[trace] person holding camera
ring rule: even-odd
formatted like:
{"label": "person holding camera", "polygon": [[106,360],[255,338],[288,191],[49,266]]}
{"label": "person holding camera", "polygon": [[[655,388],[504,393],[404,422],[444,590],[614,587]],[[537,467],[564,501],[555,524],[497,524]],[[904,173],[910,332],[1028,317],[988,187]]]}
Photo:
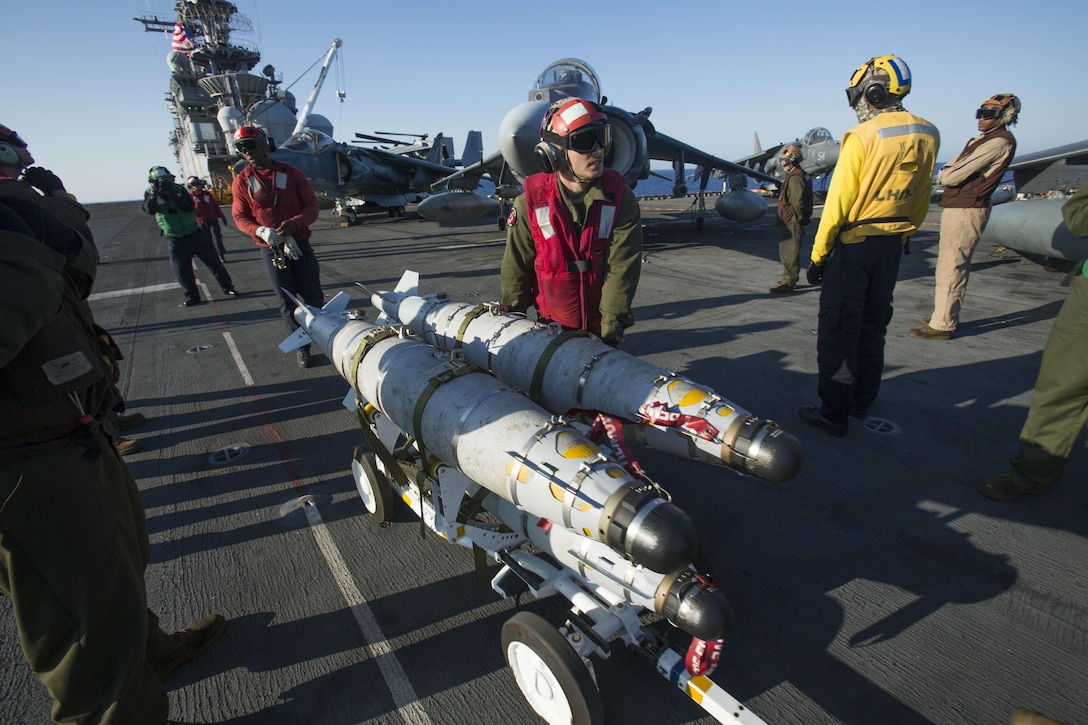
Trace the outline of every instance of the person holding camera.
{"label": "person holding camera", "polygon": [[185,292],[185,298],[180,307],[192,307],[202,302],[191,260],[197,256],[211,272],[227,297],[237,297],[231,277],[217,255],[208,236],[197,223],[193,199],[182,185],[175,183],[173,174],[163,166],[153,166],[149,172],[150,186],[145,190],[143,208],[146,213],[154,215],[163,235],[169,240],[169,254],[177,280]]}
{"label": "person holding camera", "polygon": [[0,123],[0,198],[12,198],[32,202],[78,232],[93,245],[94,241],[86,222],[91,218],[86,209],[68,193],[61,179],[54,172],[39,166],[33,166],[35,160],[29,151],[28,144],[13,130]]}

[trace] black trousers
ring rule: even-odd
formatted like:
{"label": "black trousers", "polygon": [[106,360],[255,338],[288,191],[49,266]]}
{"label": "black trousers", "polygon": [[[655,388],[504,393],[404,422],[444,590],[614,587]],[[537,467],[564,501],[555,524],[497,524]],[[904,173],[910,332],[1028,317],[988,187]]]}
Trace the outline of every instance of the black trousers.
{"label": "black trousers", "polygon": [[214,220],[208,223],[200,223],[199,225],[210,238],[219,256],[219,257],[225,257],[225,249],[222,236],[222,230],[218,220]]}
{"label": "black trousers", "polygon": [[818,392],[822,402],[821,413],[835,423],[845,423],[851,410],[867,410],[877,397],[882,376],[886,330],[893,313],[892,298],[903,250],[901,235],[868,237],[864,242],[847,244],[837,243],[826,265],[820,296],[817,351],[819,377]]}
{"label": "black trousers", "polygon": [[223,263],[221,262],[206,233],[199,226],[193,233],[179,238],[168,237],[170,258],[176,278],[183,289],[187,300],[199,301],[201,297],[195,278],[192,261],[194,256],[200,259],[213,275],[223,292],[233,288],[233,282]]}
{"label": "black trousers", "polygon": [[289,332],[293,332],[298,326],[294,319],[293,314],[296,307],[295,302],[282,291],[285,290],[299,297],[307,304],[313,306],[323,306],[324,296],[319,275],[319,264],[308,241],[297,241],[303,256],[297,260],[287,260],[285,269],[277,269],[274,264],[272,251],[265,247],[261,248],[263,260],[268,277],[278,300],[280,314]]}

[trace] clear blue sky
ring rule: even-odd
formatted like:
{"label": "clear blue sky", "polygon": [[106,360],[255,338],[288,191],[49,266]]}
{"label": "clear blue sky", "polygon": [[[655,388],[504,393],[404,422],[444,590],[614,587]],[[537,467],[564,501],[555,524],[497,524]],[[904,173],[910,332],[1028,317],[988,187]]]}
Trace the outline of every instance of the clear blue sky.
{"label": "clear blue sky", "polygon": [[[634,112],[651,105],[658,130],[720,157],[734,159],[752,153],[754,132],[765,145],[796,138],[813,126],[826,126],[838,138],[857,121],[842,92],[855,68],[872,56],[895,52],[911,66],[915,87],[904,105],[937,125],[942,134],[941,160],[952,158],[976,131],[973,112],[980,102],[997,92],[1016,92],[1025,107],[1015,132],[1023,154],[1088,138],[1088,94],[1083,93],[1086,63],[1083,29],[1088,25],[1088,5],[1081,0],[1050,0],[1044,3],[992,1],[969,11],[966,3],[919,0],[903,3],[821,2],[727,2],[530,3],[460,2],[354,3],[329,1],[239,0],[236,7],[253,23],[253,34],[236,36],[260,46],[263,64],[273,64],[302,104],[316,80],[316,69],[302,75],[327,50],[333,37],[341,37],[346,101],[336,101],[337,73],[331,73],[315,109],[333,122],[338,140],[350,141],[353,132],[396,131],[453,135],[459,154],[468,130],[482,130],[486,153],[497,149],[498,123],[510,108],[524,100],[537,75],[553,60],[578,57],[595,68],[610,102]],[[163,102],[170,78],[165,60],[170,40],[144,31],[134,17],[152,13],[173,19],[173,4],[164,0],[77,2],[9,2],[0,34],[3,104],[0,121],[21,133],[39,163],[55,171],[82,202],[138,199],[152,164],[179,169],[167,143],[173,125]]]}

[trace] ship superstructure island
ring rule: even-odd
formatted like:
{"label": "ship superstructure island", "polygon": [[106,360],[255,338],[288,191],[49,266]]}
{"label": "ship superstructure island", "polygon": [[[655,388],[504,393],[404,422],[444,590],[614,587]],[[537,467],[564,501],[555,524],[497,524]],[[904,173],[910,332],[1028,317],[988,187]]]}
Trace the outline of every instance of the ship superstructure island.
{"label": "ship superstructure island", "polygon": [[[219,0],[181,0],[175,4],[176,19],[168,19],[152,15],[135,18],[149,32],[163,33],[170,37],[171,48],[166,58],[171,73],[166,102],[174,123],[169,142],[178,161],[181,179],[195,176],[207,181],[221,202],[229,199],[232,176],[230,166],[237,158],[231,140],[234,130],[245,124],[259,124],[273,139],[286,140],[295,130],[299,121],[295,98],[290,92],[280,88],[282,77],[271,65],[265,65],[259,75],[252,72],[262,59],[256,45],[232,38],[232,33],[252,33],[252,24],[232,3]],[[332,135],[332,125],[324,116],[304,113],[306,127]],[[326,58],[326,66],[341,42],[336,38]]]}

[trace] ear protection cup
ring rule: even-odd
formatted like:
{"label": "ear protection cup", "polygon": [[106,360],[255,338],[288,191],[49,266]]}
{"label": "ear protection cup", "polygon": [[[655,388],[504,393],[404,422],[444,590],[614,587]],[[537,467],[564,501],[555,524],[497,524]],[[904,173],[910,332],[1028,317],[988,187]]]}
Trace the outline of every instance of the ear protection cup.
{"label": "ear protection cup", "polygon": [[540,168],[547,173],[553,173],[557,171],[559,167],[559,162],[558,153],[554,145],[545,141],[540,141],[534,148],[534,156]]}
{"label": "ear protection cup", "polygon": [[15,166],[19,164],[19,157],[17,152],[14,147],[7,143],[0,142],[0,165],[7,166]]}
{"label": "ear protection cup", "polygon": [[889,97],[887,89],[883,83],[879,82],[874,82],[866,87],[864,94],[865,98],[869,105],[875,108],[880,108],[886,103]]}

